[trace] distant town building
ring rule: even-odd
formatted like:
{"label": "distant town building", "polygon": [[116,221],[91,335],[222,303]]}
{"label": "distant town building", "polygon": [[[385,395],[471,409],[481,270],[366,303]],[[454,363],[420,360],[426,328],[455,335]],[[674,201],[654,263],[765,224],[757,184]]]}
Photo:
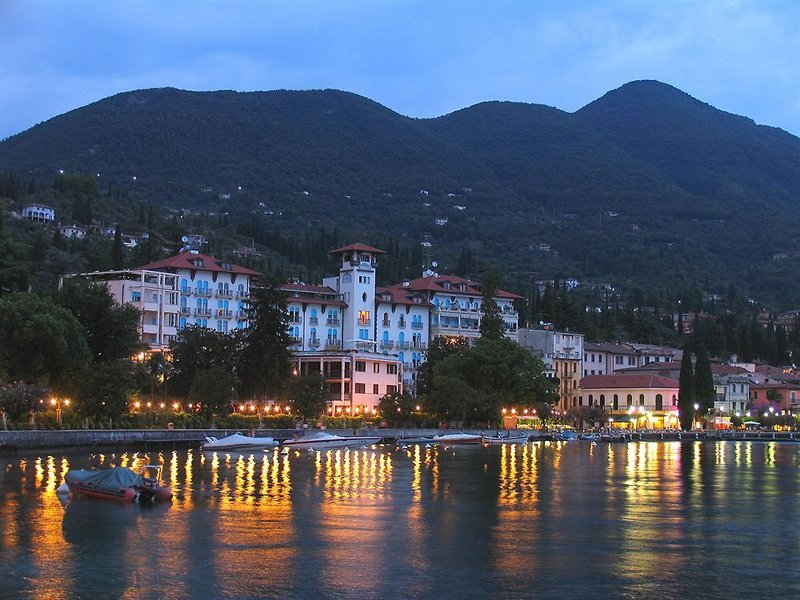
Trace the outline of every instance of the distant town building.
{"label": "distant town building", "polygon": [[617,374],[613,375],[597,375],[581,378],[578,406],[599,407],[606,411],[612,427],[657,429],[679,426],[678,417],[678,396],[679,384],[677,380],[665,378],[657,375],[635,374]]}
{"label": "distant town building", "polygon": [[578,391],[578,385],[581,378],[584,352],[584,334],[557,331],[545,329],[530,329],[522,328],[517,331],[519,345],[531,350],[533,354],[542,360],[547,370],[548,376],[558,380],[559,410],[565,410],[576,405],[576,399]]}
{"label": "distant town building", "polygon": [[87,231],[85,228],[79,227],[73,224],[74,225],[59,226],[58,230],[61,235],[65,238],[71,239],[73,238],[78,239],[82,239],[86,237]]}
{"label": "distant town building", "polygon": [[40,223],[50,223],[55,221],[56,212],[54,208],[40,204],[33,204],[23,207],[21,214],[23,218]]}

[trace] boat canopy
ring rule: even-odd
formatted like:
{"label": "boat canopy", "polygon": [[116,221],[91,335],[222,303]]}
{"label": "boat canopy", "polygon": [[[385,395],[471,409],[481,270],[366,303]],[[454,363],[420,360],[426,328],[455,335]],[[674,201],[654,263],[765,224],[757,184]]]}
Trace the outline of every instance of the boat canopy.
{"label": "boat canopy", "polygon": [[141,482],[141,476],[131,469],[126,467],[114,467],[114,468],[95,471],[87,470],[67,472],[75,481],[84,484],[89,484],[98,489],[116,490],[131,487]]}

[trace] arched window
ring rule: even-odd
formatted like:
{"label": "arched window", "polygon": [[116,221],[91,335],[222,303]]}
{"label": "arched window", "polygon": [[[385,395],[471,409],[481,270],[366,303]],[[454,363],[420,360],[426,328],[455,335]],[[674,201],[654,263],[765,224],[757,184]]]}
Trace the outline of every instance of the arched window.
{"label": "arched window", "polygon": [[589,394],[588,399],[588,404],[590,407],[593,406],[593,395],[591,394]]}
{"label": "arched window", "polygon": [[187,322],[185,317],[181,317],[179,323],[179,329],[184,329],[186,326],[186,322]]}
{"label": "arched window", "polygon": [[389,333],[388,331],[384,331],[382,337],[384,343],[388,343],[389,339]]}
{"label": "arched window", "polygon": [[633,404],[633,399],[631,394],[628,394],[626,399],[627,405],[627,407],[631,407]]}
{"label": "arched window", "polygon": [[402,332],[401,331],[398,335],[398,341],[400,345],[404,344],[404,333]]}
{"label": "arched window", "polygon": [[398,358],[399,362],[404,363],[404,354],[405,353],[401,352],[398,354]]}
{"label": "arched window", "polygon": [[639,402],[640,406],[644,406],[645,402],[645,398],[644,394],[640,394],[639,398]]}
{"label": "arched window", "polygon": [[655,400],[655,410],[659,411],[663,410],[663,397],[661,394],[657,394]]}
{"label": "arched window", "polygon": [[678,404],[678,400],[677,395],[674,395],[673,393],[672,400],[672,406],[677,406]]}
{"label": "arched window", "polygon": [[605,407],[605,396],[606,395],[602,394],[600,396],[600,405],[601,407]]}
{"label": "arched window", "polygon": [[186,293],[188,293],[188,283],[187,279],[183,278],[185,279],[181,279],[181,292]]}
{"label": "arched window", "polygon": [[310,334],[310,338],[311,340],[315,340],[317,337],[317,335],[316,328],[312,327],[309,332]]}
{"label": "arched window", "polygon": [[619,399],[617,394],[613,394],[613,399],[612,410],[618,410],[619,408]]}

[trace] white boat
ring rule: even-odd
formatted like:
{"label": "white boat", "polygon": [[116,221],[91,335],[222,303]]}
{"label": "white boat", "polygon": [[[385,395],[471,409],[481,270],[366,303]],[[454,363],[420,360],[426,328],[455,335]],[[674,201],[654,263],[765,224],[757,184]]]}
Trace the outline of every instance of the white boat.
{"label": "white boat", "polygon": [[433,442],[446,445],[470,445],[472,444],[477,445],[481,444],[482,436],[479,434],[472,434],[461,432],[457,433],[445,434],[435,436],[432,438]]}
{"label": "white boat", "polygon": [[284,448],[323,450],[335,448],[358,447],[369,446],[381,442],[383,438],[379,436],[340,436],[323,432],[319,432],[283,442]]}
{"label": "white boat", "polygon": [[509,434],[482,435],[482,444],[487,445],[521,444],[525,444],[528,440],[528,434],[521,435],[517,433],[512,434],[508,433]]}
{"label": "white boat", "polygon": [[235,450],[250,449],[269,448],[277,446],[278,442],[273,437],[254,437],[242,435],[239,431],[226,437],[219,439],[215,437],[206,437],[206,441],[202,446],[202,450],[208,450],[212,451],[219,450]]}

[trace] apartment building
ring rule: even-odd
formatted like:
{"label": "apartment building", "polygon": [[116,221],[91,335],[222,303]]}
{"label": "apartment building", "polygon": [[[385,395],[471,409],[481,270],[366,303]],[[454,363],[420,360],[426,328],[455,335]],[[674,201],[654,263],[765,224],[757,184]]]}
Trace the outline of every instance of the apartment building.
{"label": "apartment building", "polygon": [[546,329],[528,329],[524,328],[518,330],[518,341],[520,345],[529,349],[533,354],[541,359],[546,367],[548,376],[558,381],[559,409],[566,410],[570,407],[575,406],[579,383],[583,369],[584,345],[584,334],[557,331]]}

